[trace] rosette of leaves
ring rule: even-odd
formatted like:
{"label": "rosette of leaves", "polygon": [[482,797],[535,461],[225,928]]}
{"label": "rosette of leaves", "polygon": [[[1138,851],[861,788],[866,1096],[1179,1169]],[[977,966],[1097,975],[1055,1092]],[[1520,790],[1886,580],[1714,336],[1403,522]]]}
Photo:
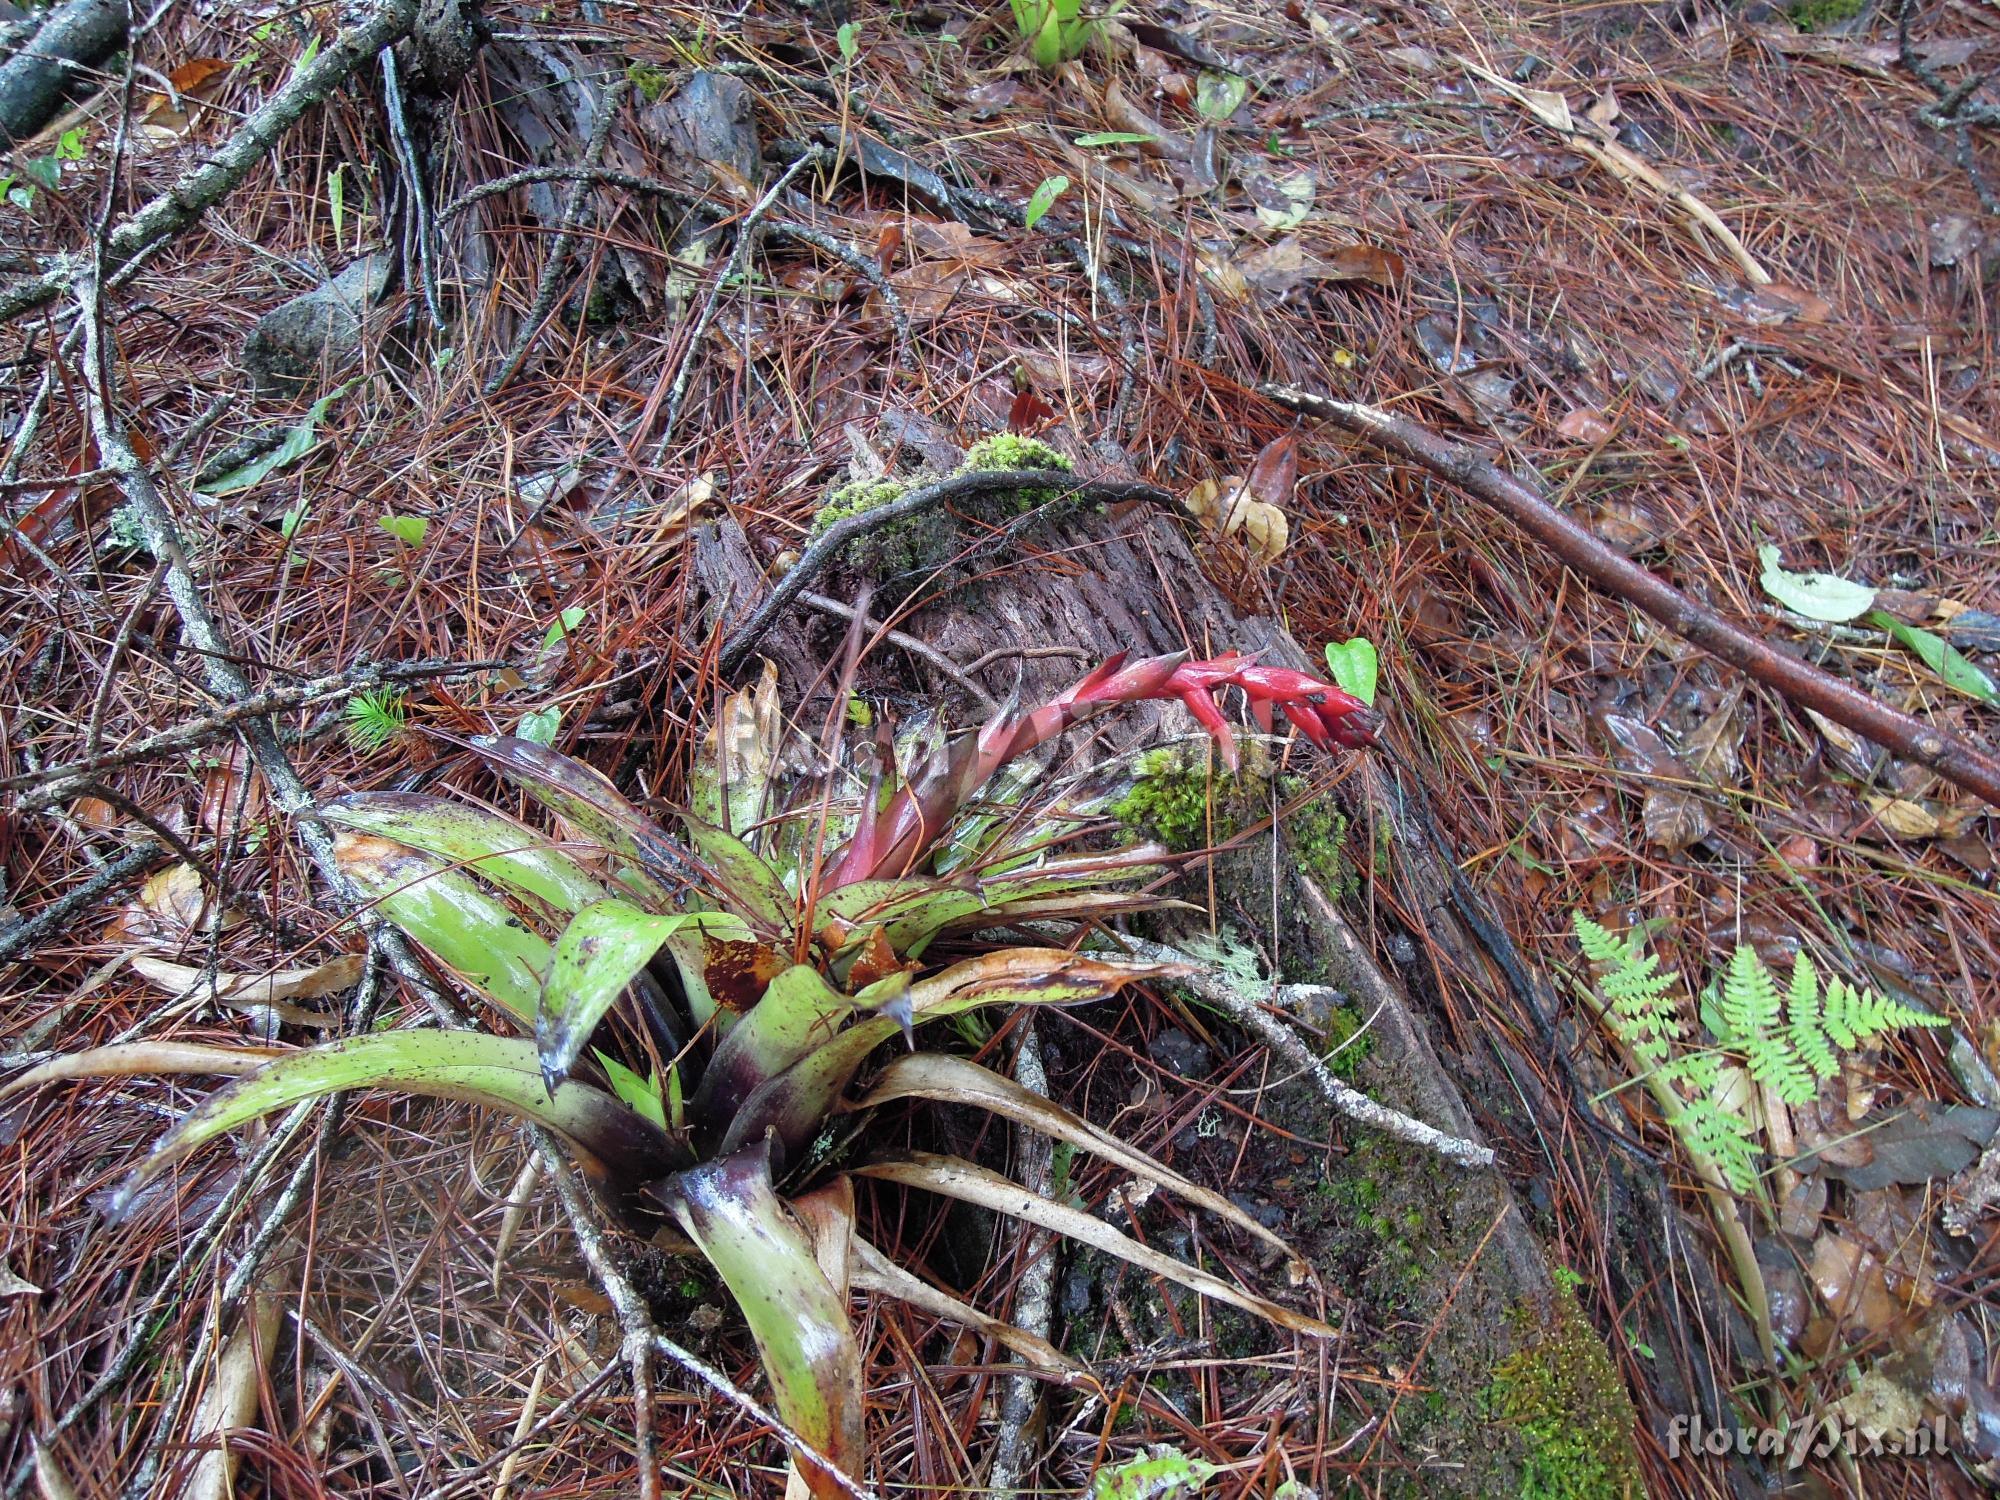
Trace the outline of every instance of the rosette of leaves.
{"label": "rosette of leaves", "polygon": [[[1088,920],[1157,903],[1128,887],[1163,868],[1157,846],[1071,853],[1077,808],[1050,797],[1027,756],[1087,714],[1137,699],[1182,699],[1235,755],[1215,694],[1240,687],[1266,729],[1280,710],[1322,747],[1367,743],[1370,713],[1331,685],[1241,658],[1112,660],[1031,712],[1010,704],[964,736],[878,734],[861,774],[786,773],[773,674],[725,704],[677,816],[657,823],[595,771],[530,739],[482,738],[472,751],[540,810],[532,823],[467,801],[413,793],[356,793],[326,805],[342,870],[354,889],[485,1003],[494,1029],[381,1031],[290,1052],[110,1047],[62,1060],[18,1079],[7,1091],[56,1078],[149,1070],[240,1074],[180,1121],[134,1172],[128,1192],[200,1146],[275,1109],[342,1090],[385,1089],[470,1101],[537,1122],[555,1134],[627,1215],[671,1219],[732,1291],[758,1347],[778,1412],[793,1431],[850,1477],[865,1470],[861,1360],[845,1310],[850,1287],[901,1295],[992,1335],[1052,1376],[1080,1373],[1061,1353],[919,1281],[854,1233],[851,1180],[817,1161],[811,1147],[838,1113],[917,1097],[977,1104],[1171,1190],[1299,1261],[1277,1236],[1236,1207],[1042,1097],[964,1059],[913,1050],[882,1067],[858,1102],[849,1089],[883,1045],[929,1022],[989,1007],[1080,1003],[1175,969],[1085,956],[1051,945],[976,948],[963,934],[1029,922]],[[967,1160],[909,1153],[869,1161],[856,1174],[918,1187],[1032,1221],[1303,1334],[1330,1334],[1320,1321],[1162,1254],[1078,1210],[1037,1196]],[[812,1495],[841,1494],[838,1478],[800,1456],[798,1474]]]}

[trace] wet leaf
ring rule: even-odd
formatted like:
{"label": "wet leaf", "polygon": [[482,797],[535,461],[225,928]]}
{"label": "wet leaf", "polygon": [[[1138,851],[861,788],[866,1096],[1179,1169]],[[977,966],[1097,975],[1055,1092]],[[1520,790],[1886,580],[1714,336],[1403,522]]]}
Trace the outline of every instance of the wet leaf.
{"label": "wet leaf", "polygon": [[1374,704],[1379,668],[1378,654],[1374,643],[1367,638],[1357,637],[1340,643],[1329,642],[1325,648],[1325,656],[1333,682],[1344,691],[1366,704]]}
{"label": "wet leaf", "polygon": [[2000,696],[1989,676],[1936,634],[1907,623],[1878,608],[1867,615],[1868,623],[1883,629],[1923,660],[1946,684],[1971,697],[1990,703],[2000,700]]}
{"label": "wet leaf", "polygon": [[274,1110],[332,1093],[377,1088],[481,1104],[541,1123],[614,1171],[643,1180],[671,1167],[677,1155],[668,1138],[650,1123],[602,1091],[569,1081],[547,1094],[532,1042],[465,1031],[412,1030],[353,1037],[265,1061],[263,1066],[207,1099],[162,1139],[125,1185],[126,1194],[203,1144]]}
{"label": "wet leaf", "polygon": [[324,805],[323,816],[338,827],[373,835],[434,854],[482,878],[538,900],[550,911],[572,914],[607,895],[601,883],[575,859],[535,831],[490,809],[427,794],[394,792],[364,792],[345,795]]}
{"label": "wet leaf", "polygon": [[1558,435],[1571,442],[1594,447],[1609,442],[1614,435],[1614,429],[1602,413],[1595,408],[1577,408],[1569,411],[1558,422],[1556,429]]}
{"label": "wet leaf", "polygon": [[1150,1452],[1101,1469],[1093,1476],[1087,1500],[1189,1500],[1201,1492],[1217,1471],[1216,1466],[1206,1460],[1186,1454],[1165,1445],[1156,1445]]}
{"label": "wet leaf", "polygon": [[747,1012],[761,999],[771,980],[791,962],[780,949],[769,943],[750,939],[701,935],[702,976],[712,1002],[729,1013],[740,1014]]}
{"label": "wet leaf", "polygon": [[544,1077],[551,1089],[567,1075],[600,1020],[673,934],[701,919],[694,915],[652,915],[622,900],[608,899],[583,907],[566,927],[555,945],[534,1017],[536,1044]]}
{"label": "wet leaf", "polygon": [[550,955],[549,944],[468,875],[434,855],[376,836],[343,829],[336,834],[335,856],[344,877],[392,923],[454,970],[466,983],[525,1027],[533,1024]]}
{"label": "wet leaf", "polygon": [[1084,148],[1123,145],[1140,145],[1153,143],[1157,138],[1154,134],[1129,131],[1104,131],[1089,133],[1075,137],[1073,144]]}
{"label": "wet leaf", "polygon": [[[865,1454],[862,1365],[844,1297],[827,1282],[808,1239],[772,1189],[768,1147],[760,1141],[719,1160],[704,1163],[662,1183],[652,1190],[723,1278],[749,1325],[780,1416],[801,1436],[850,1475],[860,1475]],[[802,1461],[797,1465],[812,1497],[844,1497],[846,1492],[824,1471]]]}
{"label": "wet leaf", "polygon": [[274,1057],[284,1055],[269,1049],[222,1047],[205,1044],[149,1041],[111,1044],[52,1059],[0,1085],[0,1101],[51,1082],[86,1078],[186,1074],[237,1076],[252,1073]]}
{"label": "wet leaf", "polygon": [[1760,580],[1766,592],[1786,607],[1805,617],[1826,622],[1843,622],[1853,620],[1870,610],[1875,600],[1875,589],[1837,576],[1821,573],[1793,573],[1782,567],[1778,548],[1767,544],[1759,547],[1759,556],[1763,569]]}
{"label": "wet leaf", "polygon": [[1260,224],[1266,229],[1283,231],[1295,228],[1311,214],[1316,196],[1316,182],[1310,171],[1300,171],[1278,176],[1257,172],[1246,173],[1244,184]]}
{"label": "wet leaf", "polygon": [[326,394],[313,403],[298,423],[292,427],[278,445],[262,455],[236,468],[196,486],[199,493],[215,496],[223,496],[252,488],[271,474],[290,466],[311,451],[317,444],[317,427],[334,401],[349,390],[350,382]]}
{"label": "wet leaf", "polygon": [[1196,106],[1198,112],[1204,119],[1219,123],[1229,120],[1248,98],[1249,81],[1236,73],[1209,68],[1200,73],[1197,85]]}
{"label": "wet leaf", "polygon": [[690,815],[681,818],[694,852],[706,868],[711,881],[735,913],[781,936],[791,930],[792,899],[776,869],[732,834]]}
{"label": "wet leaf", "polygon": [[1873,1191],[1893,1184],[1914,1185],[1954,1175],[1972,1164],[2000,1127],[2000,1113],[1968,1105],[1942,1105],[1928,1099],[1914,1098],[1908,1107],[1883,1123],[1870,1122],[1863,1127],[1873,1152],[1866,1162],[1851,1164],[1830,1160],[1824,1167],[1825,1175],[1843,1181],[1855,1192]]}
{"label": "wet leaf", "polygon": [[1024,212],[1024,228],[1032,230],[1053,206],[1056,201],[1071,185],[1067,176],[1057,175],[1044,180],[1037,188],[1031,197]]}

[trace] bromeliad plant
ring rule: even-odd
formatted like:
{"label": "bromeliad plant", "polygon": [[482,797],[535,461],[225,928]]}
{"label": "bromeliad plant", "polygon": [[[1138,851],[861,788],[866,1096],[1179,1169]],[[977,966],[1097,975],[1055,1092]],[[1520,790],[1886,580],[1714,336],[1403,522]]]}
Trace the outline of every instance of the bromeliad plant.
{"label": "bromeliad plant", "polygon": [[[1215,695],[1237,687],[1267,731],[1278,711],[1321,748],[1369,744],[1373,716],[1357,699],[1306,675],[1236,657],[1113,659],[1032,712],[1006,705],[979,729],[949,742],[878,734],[867,774],[785,773],[773,672],[726,704],[672,833],[655,823],[591,769],[525,738],[475,741],[478,757],[552,816],[553,834],[471,803],[401,792],[352,794],[326,806],[343,872],[358,891],[491,1006],[510,1035],[436,1030],[380,1031],[290,1053],[98,1049],[16,1081],[166,1069],[242,1074],[170,1130],[134,1174],[135,1186],[201,1145],[274,1109],[345,1089],[386,1088],[492,1105],[554,1131],[629,1214],[667,1214],[714,1267],[744,1312],[786,1424],[850,1476],[863,1469],[861,1360],[845,1310],[850,1285],[901,1295],[994,1335],[1046,1372],[1078,1373],[1060,1352],[920,1283],[854,1234],[846,1176],[786,1203],[779,1195],[827,1174],[812,1152],[868,1058],[901,1031],[983,1007],[1079,1003],[1174,969],[1093,958],[1051,946],[1016,946],[934,961],[955,934],[1051,919],[1090,919],[1161,903],[1118,888],[1162,868],[1158,847],[1066,853],[1078,808],[1054,806],[1026,758],[1084,717],[1122,702],[1181,700],[1235,761],[1235,741]],[[964,1059],[912,1051],[884,1067],[856,1109],[914,1097],[977,1103],[1162,1185],[1291,1255],[1276,1235],[1227,1202],[1037,1095]],[[1147,1248],[1086,1213],[1038,1197],[970,1162],[919,1154],[873,1161],[858,1171],[1030,1219],[1290,1329],[1326,1335],[1322,1323]],[[837,1477],[801,1458],[799,1472],[812,1494],[839,1494]]]}

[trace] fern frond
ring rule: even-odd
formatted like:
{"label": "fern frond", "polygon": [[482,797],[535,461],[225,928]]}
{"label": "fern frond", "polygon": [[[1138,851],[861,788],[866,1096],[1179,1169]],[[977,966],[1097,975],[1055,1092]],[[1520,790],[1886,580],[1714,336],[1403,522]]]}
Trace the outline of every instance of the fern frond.
{"label": "fern frond", "polygon": [[1788,1036],[1801,1061],[1818,1080],[1830,1077],[1837,1069],[1837,1058],[1829,1043],[1821,1012],[1820,988],[1815,967],[1808,954],[1800,953],[1795,962],[1787,1002]]}
{"label": "fern frond", "polygon": [[[1817,1083],[1814,1071],[1801,1055],[1792,1032],[1782,1025],[1780,996],[1774,978],[1752,947],[1740,944],[1734,952],[1719,995],[1717,1008],[1727,1032],[1726,1044],[1743,1055],[1752,1079],[1772,1089],[1787,1104],[1804,1104],[1817,1097]],[[1798,969],[1794,970],[1794,999],[1797,992]]]}
{"label": "fern frond", "polygon": [[1859,989],[1838,978],[1827,983],[1824,999],[1824,1026],[1834,1043],[1843,1048],[1861,1047],[1886,1031],[1912,1026],[1940,1027],[1950,1024],[1948,1018],[1924,1012],[1866,989]]}
{"label": "fern frond", "polygon": [[1671,1056],[1673,1046],[1685,1033],[1674,992],[1680,980],[1676,971],[1657,972],[1658,956],[1644,950],[1642,937],[1636,933],[1622,938],[1577,912],[1572,919],[1582,952],[1593,962],[1609,966],[1596,983],[1605,1003],[1608,1023],[1644,1069],[1657,1068]]}
{"label": "fern frond", "polygon": [[1725,1046],[1737,1048],[1774,1030],[1780,1023],[1780,1001],[1775,981],[1752,947],[1740,944],[1734,951],[1719,993],[1717,1007],[1726,1032],[1717,1037]]}
{"label": "fern frond", "polygon": [[1754,1125],[1729,1101],[1743,1098],[1743,1071],[1733,1066],[1725,1067],[1715,1052],[1691,1052],[1676,1059],[1664,1070],[1671,1078],[1683,1102],[1667,1117],[1667,1124],[1692,1154],[1714,1163],[1734,1191],[1747,1194],[1755,1190],[1759,1176],[1760,1143]]}

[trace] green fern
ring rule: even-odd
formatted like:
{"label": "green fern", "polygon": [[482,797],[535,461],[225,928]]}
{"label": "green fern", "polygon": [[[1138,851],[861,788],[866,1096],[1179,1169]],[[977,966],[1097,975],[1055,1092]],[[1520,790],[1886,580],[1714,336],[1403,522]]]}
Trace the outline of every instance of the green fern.
{"label": "green fern", "polygon": [[[1637,1063],[1666,1112],[1667,1124],[1692,1154],[1712,1162],[1735,1191],[1749,1193],[1758,1185],[1760,1145],[1746,1099],[1740,1104],[1730,1097],[1743,1091],[1745,1074],[1789,1104],[1808,1104],[1838,1068],[1839,1055],[1888,1031],[1913,1025],[1944,1026],[1950,1022],[1833,978],[1823,988],[1810,957],[1798,955],[1785,995],[1753,947],[1737,946],[1719,985],[1705,990],[1701,1016],[1715,1036],[1715,1048],[1682,1048],[1688,1033],[1675,996],[1676,972],[1661,973],[1638,932],[1620,938],[1579,913],[1572,920],[1585,957],[1607,968],[1597,981],[1608,1025]],[[1741,1068],[1723,1059],[1732,1054],[1743,1059]]]}
{"label": "green fern", "polygon": [[1645,951],[1643,935],[1635,932],[1622,938],[1578,912],[1572,918],[1579,943],[1586,956],[1594,962],[1611,966],[1597,981],[1612,1028],[1644,1070],[1664,1065],[1686,1031],[1674,994],[1680,980],[1677,971],[1657,972],[1658,956]]}
{"label": "green fern", "polygon": [[1810,957],[1802,953],[1796,958],[1780,1021],[1780,996],[1773,976],[1752,948],[1739,945],[1733,954],[1715,1010],[1722,1024],[1717,1041],[1743,1056],[1752,1077],[1790,1105],[1812,1102],[1821,1082],[1836,1073],[1839,1052],[1852,1050],[1891,1030],[1917,1025],[1945,1026],[1948,1020],[1912,1008],[1836,978],[1822,987]]}

